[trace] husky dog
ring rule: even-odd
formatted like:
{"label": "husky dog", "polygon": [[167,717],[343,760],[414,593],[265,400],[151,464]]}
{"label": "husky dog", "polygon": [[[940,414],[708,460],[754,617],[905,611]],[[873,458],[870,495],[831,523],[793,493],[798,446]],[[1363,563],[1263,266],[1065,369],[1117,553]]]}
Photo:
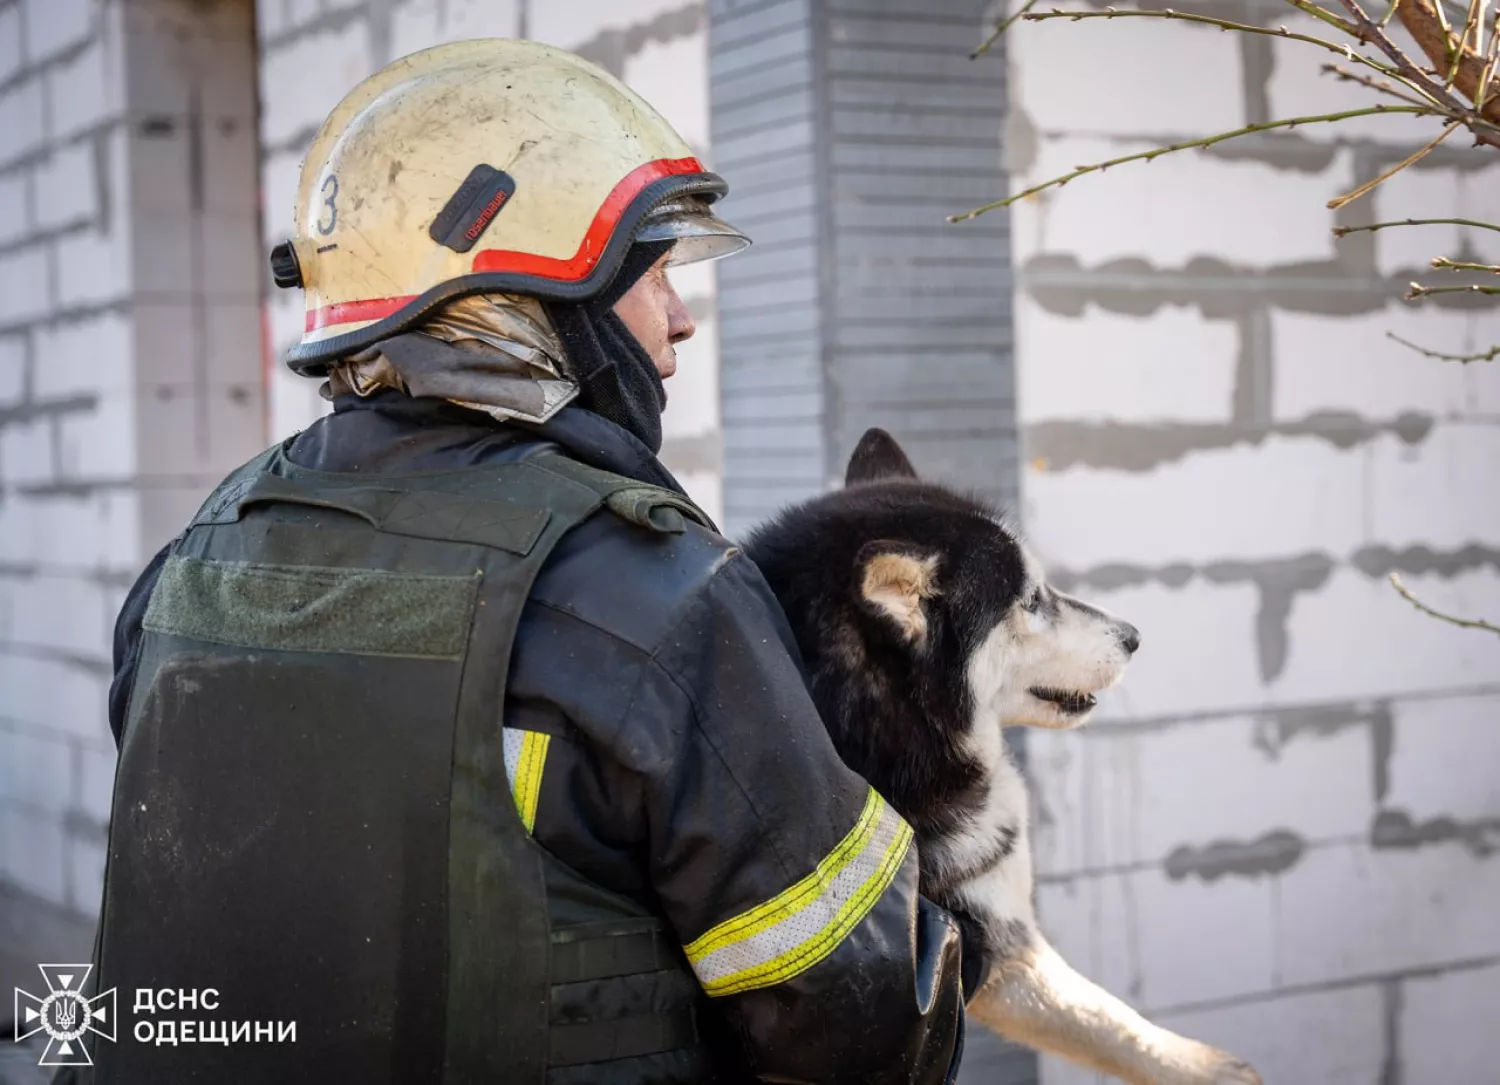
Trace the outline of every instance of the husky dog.
{"label": "husky dog", "polygon": [[916,830],[924,895],[954,911],[985,943],[991,963],[988,977],[969,1003],[968,1013],[1005,1037],[1140,1085],[1251,1085],[1262,1080],[1250,1066],[1228,1054],[1158,1027],[1072,969],[1039,933],[1034,912],[1027,790],[1002,741],[1003,725],[1074,728],[1090,714],[1097,694],[1119,680],[1140,639],[1133,626],[1047,586],[1039,566],[989,509],[946,488],[920,481],[897,443],[882,430],[866,432],[849,464],[845,489],[791,508],[753,534],[746,546],[788,615],[806,662],[813,696],[842,758],[876,787]]}

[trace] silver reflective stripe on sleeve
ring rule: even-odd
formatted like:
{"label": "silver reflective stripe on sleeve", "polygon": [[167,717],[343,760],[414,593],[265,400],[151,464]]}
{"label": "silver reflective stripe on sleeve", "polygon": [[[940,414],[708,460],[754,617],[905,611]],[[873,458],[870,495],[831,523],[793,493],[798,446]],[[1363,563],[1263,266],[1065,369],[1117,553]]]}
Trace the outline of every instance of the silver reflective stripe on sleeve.
{"label": "silver reflective stripe on sleeve", "polygon": [[715,998],[788,981],[827,957],[865,917],[893,880],[910,848],[912,828],[871,787],[862,814],[849,834],[822,860],[811,874],[771,899],[721,923],[684,948],[705,992]]}

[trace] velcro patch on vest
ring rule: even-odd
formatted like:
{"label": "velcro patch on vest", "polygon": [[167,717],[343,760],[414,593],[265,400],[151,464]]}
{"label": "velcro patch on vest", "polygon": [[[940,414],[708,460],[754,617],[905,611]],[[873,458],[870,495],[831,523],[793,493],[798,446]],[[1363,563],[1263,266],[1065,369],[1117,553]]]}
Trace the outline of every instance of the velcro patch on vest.
{"label": "velcro patch on vest", "polygon": [[143,625],[148,631],[217,643],[272,650],[343,653],[449,660],[464,657],[480,577],[393,573],[373,569],[293,566],[217,561],[175,556],[168,559],[150,598]]}
{"label": "velcro patch on vest", "polygon": [[516,183],[509,174],[486,164],[480,164],[475,167],[433,220],[428,232],[432,240],[462,254],[470,250],[516,190]]}

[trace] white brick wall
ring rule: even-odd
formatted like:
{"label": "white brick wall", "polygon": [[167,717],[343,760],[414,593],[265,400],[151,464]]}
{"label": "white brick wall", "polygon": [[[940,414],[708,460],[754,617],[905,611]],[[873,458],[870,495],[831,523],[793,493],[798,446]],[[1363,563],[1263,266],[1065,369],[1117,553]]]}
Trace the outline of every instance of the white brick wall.
{"label": "white brick wall", "polygon": [[35,334],[35,351],[41,362],[35,371],[34,386],[36,397],[50,400],[80,395],[121,393],[131,386],[131,320],[120,311],[103,310],[74,320],[54,323],[40,328]]}
{"label": "white brick wall", "polygon": [[[1385,1008],[1378,987],[1366,986],[1293,994],[1272,1000],[1166,1016],[1162,1023],[1251,1060],[1267,1082],[1313,1082],[1358,1085],[1380,1081],[1385,1065]],[[1437,1083],[1464,1079],[1412,1075],[1409,1067],[1405,1081]]]}
{"label": "white brick wall", "polygon": [[29,233],[30,226],[28,209],[29,195],[29,175],[23,171],[6,176],[0,176],[0,246]]}
{"label": "white brick wall", "polygon": [[1500,704],[1494,696],[1461,696],[1399,703],[1394,710],[1393,755],[1390,772],[1390,786],[1384,805],[1389,809],[1402,811],[1421,823],[1443,817],[1474,821],[1495,816],[1494,779],[1486,774],[1454,772],[1454,767],[1470,763],[1481,765],[1500,765]]}
{"label": "white brick wall", "polygon": [[19,401],[23,395],[25,382],[27,346],[25,338],[20,335],[0,336],[0,410],[8,407]]}
{"label": "white brick wall", "polygon": [[70,749],[65,742],[53,737],[0,729],[0,801],[18,801],[43,810],[60,814],[69,808],[72,800],[73,774]]}
{"label": "white brick wall", "polygon": [[50,902],[63,903],[67,902],[65,867],[67,844],[61,820],[52,814],[12,803],[0,804],[0,832],[3,836],[3,845],[0,849],[0,877],[7,882]]}
{"label": "white brick wall", "polygon": [[[266,146],[279,147],[304,132],[310,135],[344,95],[373,70],[369,56],[369,30],[362,21],[352,21],[339,28],[311,33],[263,56],[260,75],[262,87],[266,89],[261,116],[261,139]],[[275,204],[270,204],[271,213],[276,215]]]}
{"label": "white brick wall", "polygon": [[[123,301],[131,291],[130,252],[126,238],[120,232],[104,233],[96,226],[86,230],[60,238],[55,245],[55,259],[57,264],[58,302],[65,309],[95,307]],[[112,224],[116,229],[122,224]]]}
{"label": "white brick wall", "polygon": [[54,54],[83,43],[94,32],[95,0],[21,0],[26,16],[26,53],[33,62],[45,60]]}
{"label": "white brick wall", "polygon": [[[1200,848],[1216,842],[1249,842],[1290,826],[1310,842],[1349,839],[1365,834],[1377,807],[1373,789],[1375,751],[1369,726],[1354,724],[1328,734],[1301,734],[1279,747],[1271,741],[1266,722],[1247,716],[1229,716],[1138,731],[1101,724],[1090,734],[1038,733],[1028,746],[1028,757],[1044,768],[1045,784],[1037,788],[1037,802],[1049,815],[1035,830],[1037,868],[1043,873],[1162,863],[1178,847]],[[1194,811],[1191,824],[1183,824],[1182,810]]]}
{"label": "white brick wall", "polygon": [[1017,399],[1027,421],[1078,420],[1221,422],[1230,408],[1239,338],[1232,323],[1206,320],[1197,312],[1181,308],[1165,308],[1147,317],[1097,313],[1083,319],[1052,314],[1022,296],[1016,304],[1017,334],[1031,344],[1034,357],[1046,359],[1046,366],[1027,367],[1018,374]]}
{"label": "white brick wall", "polygon": [[1388,338],[1388,332],[1430,350],[1454,354],[1474,353],[1500,341],[1500,311],[1460,314],[1431,307],[1392,304],[1373,312],[1340,320],[1337,349],[1330,349],[1327,318],[1307,313],[1277,312],[1271,318],[1277,360],[1273,389],[1276,419],[1290,421],[1322,411],[1352,411],[1366,418],[1392,418],[1407,410],[1445,417],[1492,413],[1500,403],[1500,383],[1488,378],[1482,368],[1433,361]]}
{"label": "white brick wall", "polygon": [[41,146],[44,138],[42,90],[41,81],[34,77],[22,80],[0,93],[0,165],[34,152]]}
{"label": "white brick wall", "polygon": [[[1127,164],[1037,196],[1038,229],[1017,230],[1014,254],[1018,266],[1040,251],[1073,253],[1087,267],[1148,252],[1157,267],[1178,267],[1197,257],[1211,257],[1237,265],[1264,266],[1295,261],[1332,259],[1335,249],[1324,204],[1332,192],[1352,187],[1351,158],[1341,151],[1324,171],[1312,174],[1274,169],[1257,162],[1228,161],[1185,151],[1165,169],[1167,160]],[[1107,140],[1089,136],[1061,136],[1043,140],[1034,165],[1015,183],[1029,185],[1067,173],[1077,166],[1150,149],[1159,144],[1142,140]],[[1243,217],[1231,211],[1260,201],[1279,207],[1276,217],[1246,230]]]}
{"label": "white brick wall", "polygon": [[55,473],[55,459],[53,451],[51,427],[46,419],[31,419],[25,421],[13,422],[0,431],[0,477],[8,486],[51,482]]}
{"label": "white brick wall", "polygon": [[1317,849],[1279,879],[1277,963],[1283,980],[1290,984],[1308,984],[1446,964],[1500,955],[1500,926],[1494,922],[1494,902],[1500,890],[1500,864],[1479,861],[1458,842],[1435,844],[1407,851],[1373,851],[1361,843]]}
{"label": "white brick wall", "polygon": [[1492,1027],[1454,1029],[1454,1022],[1476,1020],[1482,1023],[1500,1020],[1500,966],[1492,966],[1406,981],[1401,987],[1402,1011],[1398,1036],[1405,1081],[1441,1083],[1478,1082],[1493,1074],[1500,1051],[1500,1038]]}
{"label": "white brick wall", "polygon": [[56,64],[47,72],[53,139],[66,139],[93,129],[119,116],[124,104],[122,72],[124,61],[118,50],[116,37],[96,40],[73,59]]}
{"label": "white brick wall", "polygon": [[[0,99],[0,403],[0,808],[0,908],[39,896],[37,911],[0,916],[0,923],[41,959],[80,959],[99,903],[114,756],[106,715],[113,625],[128,583],[157,546],[177,530],[224,470],[262,446],[257,212],[252,122],[255,108],[251,11],[243,0],[207,6],[183,0],[22,0],[24,7],[0,4],[0,80],[26,65]],[[206,168],[200,186],[191,184],[193,126]],[[76,914],[76,943],[59,943],[69,913]],[[25,55],[8,36],[25,21]],[[227,230],[198,229],[216,219],[231,223]]]}
{"label": "white brick wall", "polygon": [[[1230,158],[1190,152],[1085,178],[1016,208],[1019,403],[1033,461],[1023,478],[1025,528],[1046,561],[1117,587],[1079,592],[1140,626],[1143,648],[1095,727],[1078,735],[1031,735],[1042,924],[1077,962],[1139,1005],[1169,1010],[1163,1022],[1251,1058],[1270,1082],[1456,1082],[1481,1079],[1500,1053],[1493,1028],[1496,973],[1464,967],[1497,954],[1495,864],[1472,840],[1500,811],[1493,770],[1500,641],[1432,621],[1402,601],[1384,580],[1390,567],[1432,605],[1493,620],[1500,610],[1500,518],[1492,494],[1499,369],[1432,361],[1386,338],[1387,331],[1431,349],[1462,354],[1500,343],[1500,308],[1411,307],[1399,301],[1400,278],[1426,270],[1429,257],[1495,242],[1446,227],[1388,230],[1335,243],[1325,202],[1436,135],[1431,122],[1384,116],[1349,126],[1308,126]],[[1179,25],[1099,21],[1018,28],[1010,43],[1012,86],[1039,146],[1010,191],[1083,163],[1247,123],[1258,99],[1277,117],[1368,106],[1369,94],[1319,75],[1316,50],[1273,40],[1274,64],[1258,75],[1234,36]],[[1349,208],[1345,222],[1500,213],[1500,164],[1481,170],[1437,156]],[[1212,844],[1242,858],[1274,832],[1296,847],[1273,872],[1173,879],[1165,871]],[[1309,572],[1281,616],[1260,586],[1299,559]],[[1329,428],[1336,415],[1364,433],[1297,436],[1288,428]],[[1046,1059],[1046,1083],[1095,1080]],[[1388,427],[1403,415],[1421,436],[1409,444]],[[1275,19],[1303,32],[1316,24],[1289,13]],[[1090,80],[1077,80],[1073,57],[1087,57]],[[1066,48],[1070,64],[1037,61]]]}
{"label": "white brick wall", "polygon": [[8,79],[23,64],[23,47],[21,25],[21,6],[17,3],[0,10],[0,80]]}
{"label": "white brick wall", "polygon": [[[1011,50],[1010,92],[1022,106],[1045,120],[1114,136],[1136,135],[1148,131],[1167,136],[1195,136],[1238,126],[1244,113],[1239,51],[1234,38],[1205,33],[1184,24],[1124,19],[1027,27],[1026,46]],[[1093,87],[1112,87],[1122,91],[1089,95],[1095,102],[1086,119],[1071,117],[1063,110],[1047,111],[1048,102],[1074,102],[1080,90],[1075,75],[1085,70]],[[1141,64],[1140,57],[1160,53],[1178,58],[1177,64]],[[1054,62],[1065,52],[1068,64]]]}
{"label": "white brick wall", "polygon": [[23,323],[42,314],[48,308],[48,253],[42,246],[32,246],[0,255],[0,326]]}
{"label": "white brick wall", "polygon": [[4,718],[19,726],[46,733],[96,741],[102,741],[108,733],[105,715],[108,681],[101,675],[85,672],[75,664],[49,659],[0,652],[0,686],[6,693]]}
{"label": "white brick wall", "polygon": [[36,203],[36,227],[46,230],[54,230],[89,222],[97,216],[99,195],[95,169],[94,147],[87,142],[53,150],[48,159],[41,163],[35,174],[38,196]]}

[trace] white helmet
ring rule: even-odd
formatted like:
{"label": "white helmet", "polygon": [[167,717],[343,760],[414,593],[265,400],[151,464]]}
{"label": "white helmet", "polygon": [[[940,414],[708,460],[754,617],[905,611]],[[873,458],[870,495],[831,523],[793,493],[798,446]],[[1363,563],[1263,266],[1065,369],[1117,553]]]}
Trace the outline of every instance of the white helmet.
{"label": "white helmet", "polygon": [[583,301],[608,286],[632,242],[675,239],[673,263],[720,257],[749,245],[749,239],[714,216],[708,205],[728,190],[721,178],[705,170],[684,140],[644,100],[608,73],[574,54],[526,40],[481,39],[438,46],[398,60],[357,86],[324,121],[305,158],[298,191],[296,237],[272,250],[276,285],[305,288],[305,337],[287,355],[290,366],[305,375],[323,375],[328,363],[418,324],[449,301],[476,293],[524,294],[552,301]]}

